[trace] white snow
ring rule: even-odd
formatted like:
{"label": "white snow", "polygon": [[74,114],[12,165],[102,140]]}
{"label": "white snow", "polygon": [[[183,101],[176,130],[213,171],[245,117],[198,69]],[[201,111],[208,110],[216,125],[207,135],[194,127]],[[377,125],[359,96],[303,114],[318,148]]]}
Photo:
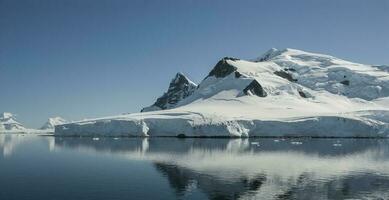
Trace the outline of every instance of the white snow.
{"label": "white snow", "polygon": [[[55,135],[87,135],[94,136],[98,135],[115,136],[211,136],[246,137],[255,136],[320,136],[343,137],[389,137],[389,74],[386,68],[349,62],[330,56],[289,49],[282,50],[272,49],[262,57],[253,61],[248,61],[231,59],[227,60],[227,64],[234,67],[235,71],[223,77],[207,76],[190,96],[180,100],[173,109],[122,115],[82,121],[56,126]],[[258,82],[266,94],[265,98],[258,96],[251,91],[244,93],[244,89],[254,81]],[[274,73],[281,72],[290,76],[290,80]],[[241,76],[237,77],[235,72],[239,72]]]}
{"label": "white snow", "polygon": [[3,112],[0,116],[1,119],[4,119],[13,118],[13,114],[8,112]]}
{"label": "white snow", "polygon": [[54,127],[57,125],[59,125],[67,123],[68,122],[64,119],[60,117],[52,117],[54,118],[49,118],[47,122],[39,129],[44,130],[54,130]]}

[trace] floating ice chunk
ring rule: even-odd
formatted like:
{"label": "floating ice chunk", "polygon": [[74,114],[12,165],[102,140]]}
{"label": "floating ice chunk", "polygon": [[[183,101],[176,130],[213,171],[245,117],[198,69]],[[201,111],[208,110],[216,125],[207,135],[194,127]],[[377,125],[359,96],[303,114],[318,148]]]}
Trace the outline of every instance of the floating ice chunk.
{"label": "floating ice chunk", "polygon": [[259,144],[259,142],[251,142],[251,145],[261,146]]}
{"label": "floating ice chunk", "polygon": [[260,143],[258,142],[251,142],[252,145],[258,145]]}
{"label": "floating ice chunk", "polygon": [[93,137],[95,138],[92,138],[92,140],[97,141],[101,139],[97,137]]}
{"label": "floating ice chunk", "polygon": [[296,141],[292,141],[291,144],[294,145],[301,145],[302,143],[303,142]]}

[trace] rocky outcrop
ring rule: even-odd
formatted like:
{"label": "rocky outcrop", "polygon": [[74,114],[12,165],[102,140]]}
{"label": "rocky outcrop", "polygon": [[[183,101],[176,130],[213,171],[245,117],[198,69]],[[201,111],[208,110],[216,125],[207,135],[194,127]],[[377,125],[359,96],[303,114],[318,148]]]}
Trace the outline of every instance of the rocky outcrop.
{"label": "rocky outcrop", "polygon": [[236,71],[237,68],[234,66],[229,64],[227,61],[230,60],[235,61],[240,59],[238,59],[229,57],[225,57],[219,61],[213,69],[212,69],[207,77],[214,76],[217,78],[221,78],[225,77],[235,71]]}
{"label": "rocky outcrop", "polygon": [[299,95],[304,98],[308,98],[306,94],[302,91],[298,91]]}
{"label": "rocky outcrop", "polygon": [[340,82],[342,84],[348,86],[350,85],[350,81],[348,80],[344,80]]}
{"label": "rocky outcrop", "polygon": [[284,71],[275,71],[274,74],[281,77],[286,79],[292,82],[297,82],[298,80],[293,78],[293,76],[291,74]]}
{"label": "rocky outcrop", "polygon": [[265,91],[259,83],[255,80],[254,80],[243,90],[244,94],[249,95],[255,95],[261,97],[266,97],[267,95],[266,91]]}
{"label": "rocky outcrop", "polygon": [[184,75],[181,73],[177,73],[175,77],[172,80],[169,85],[168,91],[163,94],[162,96],[158,98],[154,104],[148,107],[143,108],[140,112],[145,112],[159,110],[163,110],[172,108],[180,101],[191,95],[195,90],[197,86],[197,85],[190,80]]}

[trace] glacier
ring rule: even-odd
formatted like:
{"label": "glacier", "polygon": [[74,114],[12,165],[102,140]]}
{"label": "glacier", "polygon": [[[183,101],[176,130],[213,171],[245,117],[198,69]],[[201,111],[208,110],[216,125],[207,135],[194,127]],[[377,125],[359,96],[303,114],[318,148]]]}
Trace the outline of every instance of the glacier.
{"label": "glacier", "polygon": [[165,136],[192,137],[389,137],[389,74],[386,66],[368,65],[350,62],[332,56],[291,49],[278,50],[273,48],[256,59],[249,60],[227,57],[221,59],[205,78],[197,85],[181,74],[177,74],[170,84],[169,89],[155,104],[142,110],[142,112],[78,121],[55,126],[55,135],[68,136]]}

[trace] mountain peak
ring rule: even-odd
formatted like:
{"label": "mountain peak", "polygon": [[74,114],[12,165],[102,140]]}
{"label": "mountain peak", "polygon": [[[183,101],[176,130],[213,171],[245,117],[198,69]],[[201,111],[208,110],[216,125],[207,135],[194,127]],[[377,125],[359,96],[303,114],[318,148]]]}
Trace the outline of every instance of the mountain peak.
{"label": "mountain peak", "polygon": [[58,125],[64,124],[68,121],[60,117],[51,117],[53,118],[49,118],[47,122],[40,128],[41,130],[54,129],[55,126]]}
{"label": "mountain peak", "polygon": [[158,98],[154,104],[148,107],[143,108],[140,112],[145,112],[159,110],[169,109],[174,107],[178,102],[187,97],[191,95],[197,87],[198,86],[182,73],[180,72],[175,75],[175,76],[170,82],[168,90],[162,96]]}
{"label": "mountain peak", "polygon": [[239,59],[231,57],[225,57],[221,59],[210,72],[206,78],[212,76],[216,76],[214,77],[218,78],[224,77],[236,70],[236,67],[235,67],[227,62],[228,60],[235,61],[239,60]]}
{"label": "mountain peak", "polygon": [[196,85],[196,84],[192,82],[189,78],[182,73],[180,72],[179,71],[171,81],[169,85],[169,89],[172,84],[173,86],[177,84],[192,84]]}
{"label": "mountain peak", "polygon": [[17,121],[16,121],[15,117],[12,113],[6,112],[5,112],[0,115],[0,132],[1,130],[12,131],[21,130],[25,129],[22,124]]}

